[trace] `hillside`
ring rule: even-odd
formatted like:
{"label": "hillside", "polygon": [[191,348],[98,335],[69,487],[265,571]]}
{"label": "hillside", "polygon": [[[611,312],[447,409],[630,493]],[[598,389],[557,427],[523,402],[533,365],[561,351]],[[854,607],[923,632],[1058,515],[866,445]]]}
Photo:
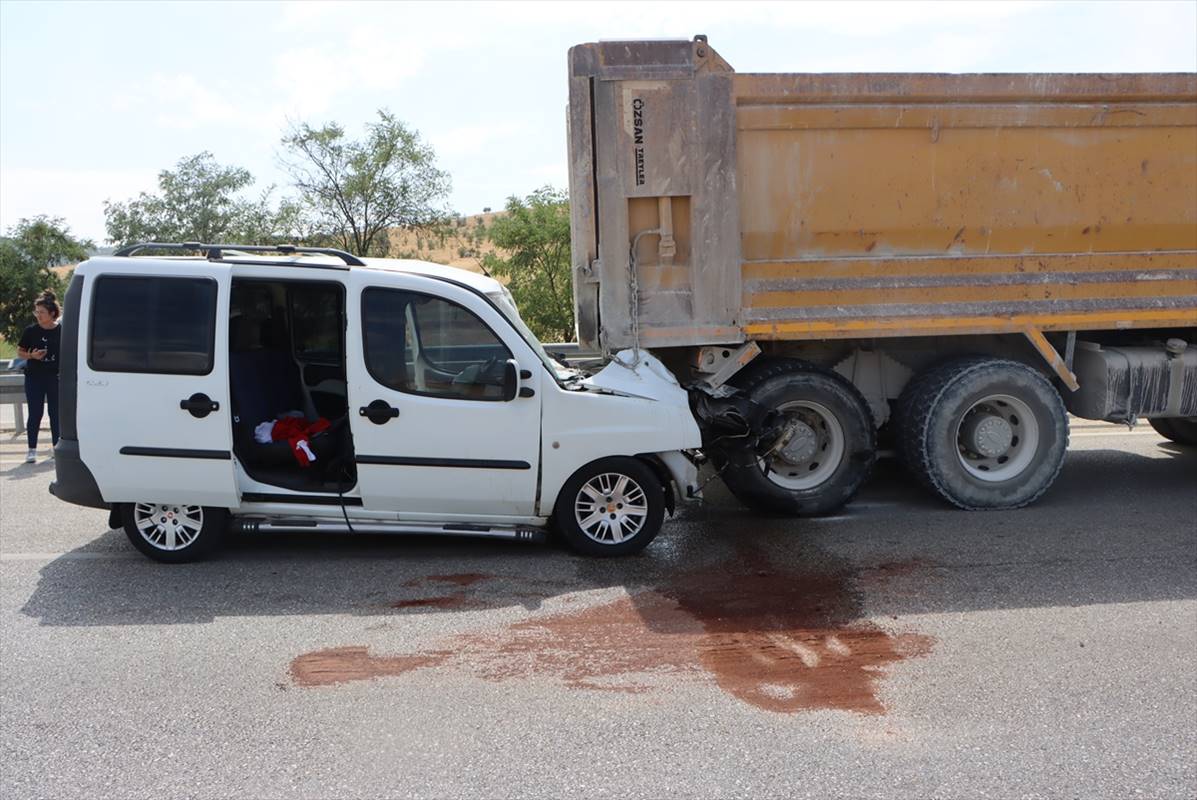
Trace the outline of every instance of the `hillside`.
{"label": "hillside", "polygon": [[407,229],[391,229],[391,257],[420,259],[480,272],[481,257],[485,254],[498,252],[496,247],[485,238],[484,232],[502,212],[492,212],[468,216],[460,216],[452,220],[438,232],[414,231]]}

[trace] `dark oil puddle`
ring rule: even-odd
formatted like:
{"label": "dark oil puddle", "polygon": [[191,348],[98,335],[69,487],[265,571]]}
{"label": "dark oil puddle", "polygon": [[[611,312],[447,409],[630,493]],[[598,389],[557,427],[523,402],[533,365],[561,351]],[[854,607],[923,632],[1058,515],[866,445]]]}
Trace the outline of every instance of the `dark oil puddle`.
{"label": "dark oil puddle", "polygon": [[482,573],[457,573],[455,574],[430,575],[407,582],[404,586],[416,587],[432,583],[452,584],[463,587],[468,587],[480,582],[493,578],[493,575]]}
{"label": "dark oil puddle", "polygon": [[443,585],[449,585],[457,588],[444,593],[433,596],[399,600],[391,603],[388,607],[396,609],[417,609],[424,608],[437,610],[494,608],[514,599],[526,601],[546,599],[554,595],[549,591],[532,591],[531,586],[555,589],[559,594],[563,584],[537,580],[521,580],[517,598],[492,587],[484,593],[472,588],[477,584],[494,580],[497,576],[481,573],[457,573],[455,574],[430,575],[408,581],[402,585],[407,588],[426,588],[432,585],[444,592]]}
{"label": "dark oil puddle", "polygon": [[[449,637],[442,647],[410,656],[373,656],[363,647],[323,650],[299,656],[291,664],[292,681],[301,686],[320,686],[440,667],[458,668],[490,681],[551,677],[572,688],[636,693],[666,688],[681,679],[713,679],[725,692],[755,707],[777,713],[829,708],[873,715],[886,712],[878,697],[879,683],[895,663],[929,652],[933,640],[917,633],[893,634],[862,618],[857,580],[874,586],[887,579],[908,580],[920,564],[894,564],[855,573],[845,571],[826,574],[775,569],[743,548],[737,561],[677,577],[658,588],[583,609],[543,615],[512,624],[498,631]],[[396,602],[395,607],[464,607],[470,600],[462,594]],[[435,576],[423,580],[469,586],[489,576],[466,582],[463,576]]]}
{"label": "dark oil puddle", "polygon": [[409,608],[422,608],[449,609],[473,607],[478,605],[465,595],[454,595],[411,599],[400,601],[391,604],[392,608],[402,609]]}

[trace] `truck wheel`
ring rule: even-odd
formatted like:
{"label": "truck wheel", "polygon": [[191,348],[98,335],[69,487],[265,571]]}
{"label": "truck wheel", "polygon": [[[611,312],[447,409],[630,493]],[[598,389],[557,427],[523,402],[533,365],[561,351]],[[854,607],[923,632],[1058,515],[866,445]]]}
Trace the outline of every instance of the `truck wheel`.
{"label": "truck wheel", "polygon": [[730,458],[722,474],[725,484],[740,501],[757,510],[800,516],[814,516],[834,512],[849,501],[868,477],[876,456],[876,431],[866,401],[852,384],[834,373],[800,360],[778,358],[746,371],[733,382],[756,403],[782,416],[780,438],[759,443],[756,450]]}
{"label": "truck wheel", "polygon": [[581,468],[565,483],[558,496],[554,511],[555,527],[570,548],[582,554],[602,557],[629,555],[643,550],[660,531],[664,517],[664,488],[651,468],[634,458],[626,457],[611,457],[598,460]]}
{"label": "truck wheel", "polygon": [[1161,435],[1170,440],[1185,445],[1197,445],[1197,418],[1157,418],[1148,420],[1150,425]]}
{"label": "truck wheel", "polygon": [[953,360],[932,369],[912,381],[899,401],[898,432],[903,458],[921,482],[948,502],[967,510],[1020,508],[1036,500],[1050,487],[1061,469],[1068,443],[1068,422],[1065,408],[1057,391],[1043,374],[1019,362],[983,357],[971,357]]}
{"label": "truck wheel", "polygon": [[199,560],[214,552],[219,546],[227,524],[228,514],[225,509],[181,504],[133,503],[124,505],[122,509],[123,527],[131,543],[145,555],[154,560],[166,563],[183,563]]}

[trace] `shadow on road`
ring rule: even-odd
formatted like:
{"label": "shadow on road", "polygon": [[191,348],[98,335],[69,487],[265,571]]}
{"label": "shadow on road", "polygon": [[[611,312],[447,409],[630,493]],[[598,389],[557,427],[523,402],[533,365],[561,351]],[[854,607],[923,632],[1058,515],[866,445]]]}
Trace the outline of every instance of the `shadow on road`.
{"label": "shadow on road", "polygon": [[[969,513],[948,508],[921,490],[892,462],[883,465],[860,499],[831,521],[776,518],[744,512],[719,491],[707,505],[685,509],[643,554],[629,559],[599,560],[576,557],[558,548],[478,540],[416,537],[298,535],[271,537],[232,536],[219,557],[199,564],[167,566],[133,556],[121,531],[106,531],[88,544],[47,564],[23,612],[49,625],[195,624],[230,615],[453,613],[460,610],[518,605],[533,609],[554,596],[610,588],[663,591],[692,575],[702,575],[730,599],[753,591],[751,575],[776,572],[799,584],[824,576],[844,576],[851,590],[869,595],[859,612],[873,614],[954,612],[974,609],[1123,602],[1194,596],[1197,531],[1197,451],[1164,445],[1167,460],[1105,449],[1072,453],[1056,486],[1031,509]],[[874,578],[881,573],[909,585],[904,595],[887,594]],[[428,576],[485,575],[463,584]],[[1015,585],[1005,578],[987,586],[991,576],[1006,571],[1017,572]],[[975,582],[966,586],[950,577],[975,573]],[[1130,579],[1142,571],[1153,577],[1142,583]]]}
{"label": "shadow on road", "polygon": [[703,671],[729,693],[764,710],[787,711],[818,707],[882,714],[875,686],[887,665],[931,650],[933,642],[907,626],[916,615],[996,609],[1072,606],[1197,598],[1197,452],[1165,446],[1166,459],[1098,449],[1071,453],[1059,483],[1034,507],[1014,511],[975,513],[958,512],[925,495],[893,462],[883,464],[861,499],[833,519],[801,520],[750,515],[717,490],[703,508],[686,509],[641,556],[617,560],[583,559],[558,549],[487,541],[355,536],[234,537],[219,558],[195,565],[167,566],[123,555],[121,531],[111,531],[46,565],[22,612],[48,626],[191,625],[232,617],[337,614],[393,620],[416,614],[453,614],[519,606],[538,613],[471,635],[455,635],[414,654],[372,655],[366,642],[296,654],[289,673],[299,686],[324,686],[423,669],[454,668],[491,680],[547,674],[573,687],[648,692],[658,676]]}
{"label": "shadow on road", "polygon": [[18,461],[14,464],[5,464],[3,469],[0,469],[0,474],[5,480],[17,481],[43,477],[48,474],[53,475],[54,469],[54,461],[47,458],[46,454],[42,451],[37,462],[32,464],[26,463],[22,460]]}

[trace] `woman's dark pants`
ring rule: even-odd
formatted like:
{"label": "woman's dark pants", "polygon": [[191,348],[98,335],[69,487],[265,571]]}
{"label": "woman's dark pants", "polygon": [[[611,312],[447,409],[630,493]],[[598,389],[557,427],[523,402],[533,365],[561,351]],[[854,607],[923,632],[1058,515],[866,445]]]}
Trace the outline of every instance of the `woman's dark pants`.
{"label": "woman's dark pants", "polygon": [[48,405],[52,438],[52,443],[56,445],[59,437],[58,396],[58,373],[25,373],[25,393],[28,406],[27,429],[28,449],[33,450],[37,448],[38,432],[43,416],[44,405]]}

